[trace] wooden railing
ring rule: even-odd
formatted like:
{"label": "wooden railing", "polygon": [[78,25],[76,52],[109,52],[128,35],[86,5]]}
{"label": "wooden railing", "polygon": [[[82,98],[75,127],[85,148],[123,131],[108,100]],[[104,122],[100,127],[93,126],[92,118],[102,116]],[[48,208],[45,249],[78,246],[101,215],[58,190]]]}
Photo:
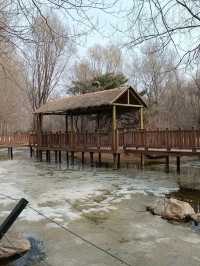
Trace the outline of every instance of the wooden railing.
{"label": "wooden railing", "polygon": [[197,149],[200,149],[200,130],[167,130],[141,130],[125,129],[121,129],[114,132],[102,132],[92,133],[84,132],[86,133],[69,132],[65,133],[61,132],[54,133],[48,132],[49,133],[35,134],[30,133],[28,134],[16,134],[9,136],[0,136],[0,146],[34,146],[46,148],[57,148],[73,150],[79,149],[84,151],[85,150],[94,148],[97,149],[109,149],[114,151],[118,151],[120,149],[136,148],[153,149],[166,149],[164,150],[178,149],[182,150],[186,149],[190,149],[194,151]]}
{"label": "wooden railing", "polygon": [[165,129],[167,130],[121,130],[119,133],[119,146],[128,147],[133,147],[137,148],[142,147],[148,149],[152,148],[159,149],[165,149],[169,150],[174,149],[196,149],[200,148],[200,130],[184,130],[178,129],[180,130],[171,130]]}
{"label": "wooden railing", "polygon": [[20,133],[17,134],[9,135],[0,136],[0,146],[6,146],[4,147],[15,146],[28,146],[30,141],[30,134]]}
{"label": "wooden railing", "polygon": [[77,149],[80,148],[98,148],[102,147],[107,148],[111,148],[113,144],[112,141],[113,141],[112,136],[112,132],[108,133],[86,133],[88,132],[82,133],[68,132],[66,133],[59,132],[55,133],[44,133],[40,135],[33,134],[30,139],[30,145],[36,145],[40,147],[59,148]]}

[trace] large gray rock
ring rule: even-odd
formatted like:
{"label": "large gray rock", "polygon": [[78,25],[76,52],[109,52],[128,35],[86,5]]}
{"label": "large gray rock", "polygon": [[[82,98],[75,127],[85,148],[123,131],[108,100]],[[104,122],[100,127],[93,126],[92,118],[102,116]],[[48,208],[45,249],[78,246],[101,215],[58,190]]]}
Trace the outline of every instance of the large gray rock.
{"label": "large gray rock", "polygon": [[184,221],[193,220],[195,216],[196,215],[194,210],[189,203],[175,199],[171,198],[169,199],[164,198],[159,200],[153,206],[149,206],[148,205],[147,210],[151,212],[152,214],[161,216],[163,218],[170,220],[180,221]]}

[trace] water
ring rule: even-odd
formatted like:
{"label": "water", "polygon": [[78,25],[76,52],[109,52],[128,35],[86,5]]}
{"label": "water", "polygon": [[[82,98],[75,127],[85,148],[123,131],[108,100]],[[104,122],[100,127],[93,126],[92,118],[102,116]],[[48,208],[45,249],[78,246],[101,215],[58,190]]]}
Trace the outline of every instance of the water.
{"label": "water", "polygon": [[[58,223],[77,233],[127,261],[132,265],[164,265],[188,265],[200,265],[200,239],[199,230],[195,229],[189,224],[171,224],[159,217],[153,216],[145,211],[145,206],[166,194],[176,192],[181,186],[193,188],[197,188],[199,183],[200,164],[197,160],[184,163],[181,176],[176,176],[175,166],[171,165],[170,174],[163,171],[164,167],[159,165],[149,166],[143,171],[135,168],[123,168],[118,171],[107,168],[94,168],[86,167],[82,168],[78,165],[67,167],[64,162],[60,165],[35,162],[29,159],[27,151],[19,151],[15,154],[13,162],[6,159],[0,160],[0,178],[1,182],[0,199],[0,219],[5,218],[16,202],[1,195],[2,193],[15,198],[25,197],[33,207]],[[34,265],[39,266],[47,264],[51,266],[84,266],[88,265],[97,266],[110,265],[108,266],[122,265],[114,259],[66,232],[28,207],[17,221],[12,230],[18,231],[30,236],[34,242],[35,253],[28,257],[19,265],[28,266]],[[38,260],[32,260],[38,254]]]}

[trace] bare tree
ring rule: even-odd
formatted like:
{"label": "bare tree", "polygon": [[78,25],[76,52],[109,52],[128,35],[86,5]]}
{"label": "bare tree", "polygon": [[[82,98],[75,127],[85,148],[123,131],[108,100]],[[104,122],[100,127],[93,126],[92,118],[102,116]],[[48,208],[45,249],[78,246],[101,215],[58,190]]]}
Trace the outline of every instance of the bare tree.
{"label": "bare tree", "polygon": [[136,1],[132,1],[133,5],[127,15],[128,21],[128,27],[126,31],[127,35],[129,33],[130,40],[126,44],[130,47],[141,44],[146,41],[158,39],[162,49],[169,45],[174,47],[179,55],[179,63],[185,58],[187,58],[187,63],[192,61],[194,57],[199,56],[199,52],[200,42],[198,33],[200,25],[200,16],[199,11],[200,5],[200,1],[186,0],[172,0],[168,1],[154,0],[140,0]]}
{"label": "bare tree", "polygon": [[169,48],[165,53],[161,53],[158,49],[158,42],[149,42],[144,45],[141,49],[139,56],[135,55],[132,59],[128,66],[129,76],[132,76],[132,79],[134,79],[139,91],[146,95],[147,101],[149,106],[156,105],[159,103],[160,99],[165,91],[169,89],[170,85],[169,86],[169,81],[171,82],[175,80],[176,76],[174,60],[174,55]]}
{"label": "bare tree", "polygon": [[[106,15],[112,13],[113,8],[116,4],[116,0],[109,1],[108,3],[102,0],[98,1],[82,0],[84,1],[70,0],[69,1],[63,0],[0,0],[0,39],[4,38],[11,43],[16,46],[20,48],[19,41],[24,41],[28,42],[33,41],[30,34],[29,34],[33,24],[32,18],[38,13],[45,20],[47,25],[50,27],[49,18],[46,18],[45,13],[55,11],[66,21],[72,25],[73,30],[72,35],[78,37],[86,34],[93,30],[98,30],[98,14],[103,13]],[[94,10],[96,12],[96,16],[91,16],[90,12]],[[4,19],[5,13],[9,20],[9,25]]]}
{"label": "bare tree", "polygon": [[[58,86],[67,63],[71,55],[72,51],[72,45],[69,39],[60,36],[62,35],[66,35],[65,30],[63,26],[55,15],[49,22],[51,27],[50,29],[41,16],[37,16],[33,25],[32,30],[32,38],[34,39],[34,43],[28,47],[27,74],[27,91],[28,95],[33,111],[40,107],[41,105],[45,103],[49,97],[55,91]],[[58,37],[57,33],[61,33]]]}

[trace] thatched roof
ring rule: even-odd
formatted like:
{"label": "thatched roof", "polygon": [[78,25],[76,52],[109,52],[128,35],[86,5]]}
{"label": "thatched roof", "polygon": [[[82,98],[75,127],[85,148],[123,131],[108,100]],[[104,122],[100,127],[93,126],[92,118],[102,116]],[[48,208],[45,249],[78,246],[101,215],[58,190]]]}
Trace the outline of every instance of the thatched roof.
{"label": "thatched roof", "polygon": [[127,87],[123,87],[107,90],[89,93],[84,94],[76,96],[69,96],[59,99],[47,102],[47,103],[42,106],[38,109],[37,109],[35,113],[47,114],[51,114],[68,113],[78,111],[85,111],[89,109],[98,109],[102,107],[111,106],[118,97],[123,94],[126,90],[131,89],[133,90],[134,94],[135,97],[138,103],[138,105],[146,106],[146,105],[142,99],[130,86],[125,86]]}

